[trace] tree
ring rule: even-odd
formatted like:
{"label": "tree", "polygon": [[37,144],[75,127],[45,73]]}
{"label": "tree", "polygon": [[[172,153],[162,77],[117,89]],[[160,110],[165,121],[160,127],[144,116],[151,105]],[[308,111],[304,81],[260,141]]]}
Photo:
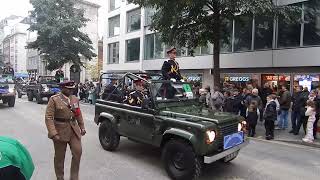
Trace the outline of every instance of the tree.
{"label": "tree", "polygon": [[75,0],[30,0],[31,3],[34,9],[31,13],[30,17],[32,20],[31,25],[29,30],[37,32],[38,34],[36,41],[32,42],[27,45],[27,48],[32,49],[37,49],[39,52],[48,63],[47,69],[52,71],[59,68],[65,64],[70,62],[76,65],[82,66],[81,57],[90,60],[97,55],[93,51],[92,42],[86,33],[81,32],[81,28],[85,27],[88,20],[84,16],[84,10],[75,8]]}
{"label": "tree", "polygon": [[220,45],[221,41],[228,41],[228,36],[224,33],[226,28],[232,19],[245,16],[268,16],[275,18],[279,17],[287,19],[290,21],[298,16],[297,12],[301,11],[299,8],[287,6],[278,6],[274,4],[272,0],[128,0],[129,2],[137,4],[143,7],[153,8],[157,10],[152,19],[152,21],[150,29],[161,33],[161,37],[162,41],[170,45],[177,45],[181,47],[186,47],[191,50],[199,46],[206,46],[209,42],[214,45],[213,54],[214,68],[213,66],[214,76],[214,83],[216,86],[220,86]]}

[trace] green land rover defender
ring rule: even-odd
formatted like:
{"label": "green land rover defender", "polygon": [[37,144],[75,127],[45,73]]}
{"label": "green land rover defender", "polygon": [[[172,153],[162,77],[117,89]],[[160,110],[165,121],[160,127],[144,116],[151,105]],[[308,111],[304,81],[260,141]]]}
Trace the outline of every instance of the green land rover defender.
{"label": "green land rover defender", "polygon": [[[155,76],[148,74],[135,74],[131,73],[121,74],[110,74],[106,73],[101,75],[100,81],[101,87],[100,91],[101,98],[97,102],[95,106],[95,121],[99,126],[99,139],[103,148],[108,151],[115,151],[119,145],[120,136],[126,137],[131,140],[158,147],[162,149],[162,159],[166,170],[168,174],[172,179],[183,180],[195,180],[201,175],[201,171],[204,164],[209,164],[219,160],[225,162],[229,162],[236,158],[241,148],[248,144],[248,140],[245,138],[243,130],[245,124],[239,116],[220,112],[213,112],[208,109],[195,98],[191,84],[184,82],[174,82],[166,80],[161,80],[160,76]],[[128,105],[126,99],[131,92],[135,90],[134,82],[138,80],[144,82],[143,97],[141,105],[137,106]]]}

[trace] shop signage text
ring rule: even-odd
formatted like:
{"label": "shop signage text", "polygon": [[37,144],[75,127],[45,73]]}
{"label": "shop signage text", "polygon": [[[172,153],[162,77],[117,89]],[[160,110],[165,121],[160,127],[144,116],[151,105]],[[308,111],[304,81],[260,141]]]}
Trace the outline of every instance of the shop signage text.
{"label": "shop signage text", "polygon": [[225,81],[234,82],[246,82],[250,81],[250,77],[245,76],[243,77],[239,76],[241,77],[235,76],[233,77],[225,77]]}

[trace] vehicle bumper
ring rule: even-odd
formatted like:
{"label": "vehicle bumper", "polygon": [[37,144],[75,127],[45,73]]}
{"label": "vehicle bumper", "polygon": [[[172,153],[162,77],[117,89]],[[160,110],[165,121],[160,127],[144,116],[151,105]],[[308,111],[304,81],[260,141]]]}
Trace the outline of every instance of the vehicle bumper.
{"label": "vehicle bumper", "polygon": [[248,145],[249,144],[249,140],[247,138],[243,143],[230,149],[224,151],[218,154],[216,154],[212,156],[204,156],[204,162],[205,164],[209,164],[221,159],[235,152]]}
{"label": "vehicle bumper", "polygon": [[16,94],[14,93],[8,93],[6,94],[0,94],[0,97],[5,97],[16,96]]}

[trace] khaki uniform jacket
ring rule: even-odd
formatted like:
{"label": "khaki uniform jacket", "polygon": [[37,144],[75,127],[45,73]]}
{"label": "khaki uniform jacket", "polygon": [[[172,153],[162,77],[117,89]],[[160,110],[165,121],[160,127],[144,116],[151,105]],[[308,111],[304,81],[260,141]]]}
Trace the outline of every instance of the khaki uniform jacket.
{"label": "khaki uniform jacket", "polygon": [[[69,103],[67,98],[60,93],[59,94],[52,96],[49,100],[46,111],[45,117],[45,121],[48,132],[48,136],[51,140],[55,135],[59,135],[61,141],[65,141],[66,142],[70,141],[71,136],[73,132],[74,132],[79,139],[81,138],[81,133],[80,128],[84,130],[84,123],[83,118],[81,112],[80,113],[76,118],[75,115],[72,111],[68,106],[69,105],[77,105],[79,108],[79,101],[77,97],[73,95],[69,97],[70,101],[70,103]],[[66,122],[60,122],[62,118]],[[59,119],[60,121],[56,121],[55,119]]]}

